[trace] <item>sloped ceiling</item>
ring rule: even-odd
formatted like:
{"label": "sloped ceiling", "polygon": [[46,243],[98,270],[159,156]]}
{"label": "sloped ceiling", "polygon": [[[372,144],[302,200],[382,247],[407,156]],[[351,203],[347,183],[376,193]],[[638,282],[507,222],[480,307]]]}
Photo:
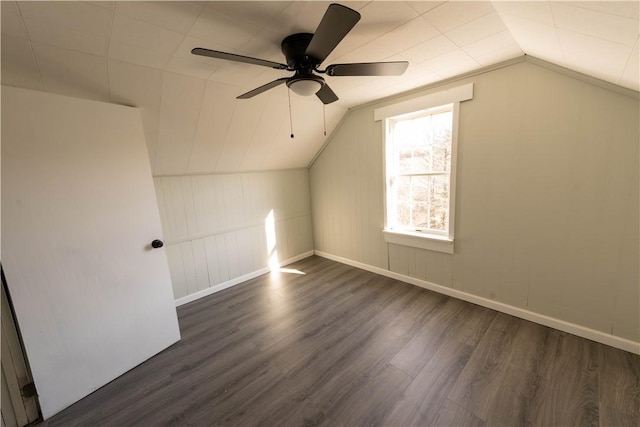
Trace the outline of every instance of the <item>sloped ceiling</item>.
{"label": "sloped ceiling", "polygon": [[[340,2],[360,12],[363,18],[322,64],[402,60],[411,62],[408,71],[401,77],[329,77],[325,78],[341,100],[325,107],[315,98],[292,94],[290,110],[287,89],[284,85],[248,100],[236,100],[235,96],[289,73],[251,65],[193,56],[189,50],[200,46],[284,63],[279,44],[285,36],[298,32],[314,32],[330,2],[315,1],[209,2],[24,2],[2,1],[2,84],[134,106],[141,110],[153,170],[155,175],[278,169],[306,166],[325,142],[324,125],[329,135],[348,108],[526,54],[632,89],[639,90],[639,2],[552,2],[452,1],[390,2],[378,1]],[[290,138],[291,125],[296,138]]]}

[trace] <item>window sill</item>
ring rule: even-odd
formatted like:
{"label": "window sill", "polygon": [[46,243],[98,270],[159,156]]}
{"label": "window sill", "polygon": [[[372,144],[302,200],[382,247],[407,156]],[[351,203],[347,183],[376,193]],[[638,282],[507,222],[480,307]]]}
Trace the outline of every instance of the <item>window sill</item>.
{"label": "window sill", "polygon": [[385,242],[406,246],[446,253],[450,254],[454,254],[454,241],[444,237],[422,234],[424,233],[391,230],[387,229],[383,230]]}

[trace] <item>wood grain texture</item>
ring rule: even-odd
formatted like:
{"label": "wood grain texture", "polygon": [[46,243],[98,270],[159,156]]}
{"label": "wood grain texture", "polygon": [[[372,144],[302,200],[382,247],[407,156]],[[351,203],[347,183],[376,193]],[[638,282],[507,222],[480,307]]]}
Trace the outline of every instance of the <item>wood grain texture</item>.
{"label": "wood grain texture", "polygon": [[42,424],[45,426],[105,425],[254,426],[354,426],[366,425],[439,426],[569,426],[637,426],[640,412],[640,357],[635,355],[394,280],[319,257],[310,257],[287,267],[305,274],[279,272],[265,275],[178,308],[183,340]]}

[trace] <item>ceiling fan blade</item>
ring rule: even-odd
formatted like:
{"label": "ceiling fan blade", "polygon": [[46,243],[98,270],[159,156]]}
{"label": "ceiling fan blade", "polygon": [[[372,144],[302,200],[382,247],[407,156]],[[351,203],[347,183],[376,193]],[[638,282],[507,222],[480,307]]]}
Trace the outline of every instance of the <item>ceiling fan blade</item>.
{"label": "ceiling fan blade", "polygon": [[333,64],[326,67],[326,74],[330,76],[395,76],[402,75],[406,70],[409,64],[407,61],[400,61],[396,62],[385,62],[363,63]]}
{"label": "ceiling fan blade", "polygon": [[312,39],[307,47],[305,54],[320,61],[324,61],[327,57],[360,19],[360,14],[356,11],[344,6],[337,4],[331,4],[327,10],[316,30]]}
{"label": "ceiling fan blade", "polygon": [[336,101],[339,99],[329,86],[325,83],[322,87],[316,94],[316,95],[325,105]]}
{"label": "ceiling fan blade", "polygon": [[237,99],[248,99],[286,82],[290,78],[280,78],[243,94],[237,97]]}
{"label": "ceiling fan blade", "polygon": [[287,65],[271,61],[224,52],[201,48],[194,48],[190,52],[195,55],[205,56],[214,58],[246,63],[256,65],[264,66],[276,69],[288,69]]}

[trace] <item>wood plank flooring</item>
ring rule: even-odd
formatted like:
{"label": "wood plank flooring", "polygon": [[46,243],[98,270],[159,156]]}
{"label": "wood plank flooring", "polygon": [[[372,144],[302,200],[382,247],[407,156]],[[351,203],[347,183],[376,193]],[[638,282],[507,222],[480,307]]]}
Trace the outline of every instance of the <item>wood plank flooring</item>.
{"label": "wood plank flooring", "polygon": [[287,272],[267,274],[177,309],[183,340],[48,420],[41,426],[157,426],[164,425],[187,426],[361,426],[640,426],[640,357],[626,352],[319,257],[310,257],[287,267]]}

